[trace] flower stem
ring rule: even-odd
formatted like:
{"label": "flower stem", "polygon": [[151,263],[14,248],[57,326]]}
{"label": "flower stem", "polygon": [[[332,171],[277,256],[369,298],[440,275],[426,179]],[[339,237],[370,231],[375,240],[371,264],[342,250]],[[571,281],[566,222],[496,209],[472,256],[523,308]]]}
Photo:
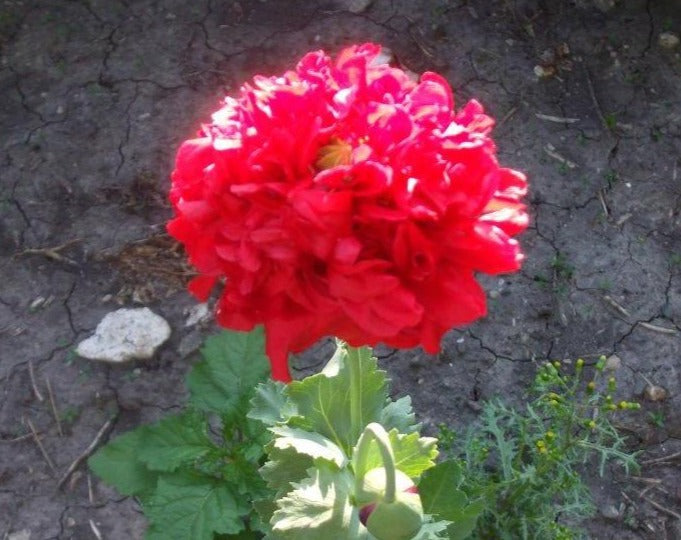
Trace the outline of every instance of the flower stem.
{"label": "flower stem", "polygon": [[357,454],[356,467],[362,474],[356,474],[356,493],[360,490],[364,474],[366,473],[365,468],[366,460],[368,456],[370,445],[372,439],[376,441],[382,458],[385,475],[385,489],[383,501],[389,504],[395,502],[396,482],[396,470],[394,456],[388,434],[381,424],[373,422],[368,425],[360,437],[357,447]]}
{"label": "flower stem", "polygon": [[358,437],[364,428],[362,418],[361,388],[362,382],[362,370],[360,354],[360,350],[345,344],[347,355],[347,359],[350,376],[350,409],[351,433],[353,438]]}

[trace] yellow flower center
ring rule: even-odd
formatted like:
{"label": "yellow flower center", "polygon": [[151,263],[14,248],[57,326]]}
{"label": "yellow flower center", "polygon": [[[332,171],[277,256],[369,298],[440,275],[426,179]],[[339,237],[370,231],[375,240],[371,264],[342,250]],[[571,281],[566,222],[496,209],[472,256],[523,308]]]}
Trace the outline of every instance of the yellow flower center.
{"label": "yellow flower center", "polygon": [[333,138],[329,144],[320,148],[315,166],[320,170],[328,169],[336,166],[349,164],[352,151],[352,146],[347,142],[337,138]]}

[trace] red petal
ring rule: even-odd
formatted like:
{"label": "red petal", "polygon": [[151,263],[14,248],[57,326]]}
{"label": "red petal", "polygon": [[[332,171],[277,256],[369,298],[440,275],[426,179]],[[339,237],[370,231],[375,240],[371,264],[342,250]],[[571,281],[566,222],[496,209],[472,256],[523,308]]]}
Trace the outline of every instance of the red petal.
{"label": "red petal", "polygon": [[197,276],[191,280],[188,286],[189,291],[202,302],[205,302],[208,298],[218,278],[215,276]]}

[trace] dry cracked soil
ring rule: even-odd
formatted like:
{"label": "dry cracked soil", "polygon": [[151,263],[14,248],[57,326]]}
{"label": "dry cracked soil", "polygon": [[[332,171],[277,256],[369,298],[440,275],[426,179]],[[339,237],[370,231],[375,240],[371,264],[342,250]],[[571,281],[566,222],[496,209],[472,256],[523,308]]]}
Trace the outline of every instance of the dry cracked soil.
{"label": "dry cracked soil", "polygon": [[[531,227],[521,240],[528,258],[520,274],[483,280],[489,295],[489,317],[469,327],[449,333],[437,358],[415,351],[382,351],[397,396],[410,393],[426,426],[448,421],[458,427],[474,418],[480,401],[500,394],[520,402],[537,362],[549,359],[594,361],[601,354],[620,358],[618,398],[641,400],[644,409],[621,422],[645,464],[638,478],[627,478],[615,471],[590,481],[601,513],[587,523],[594,539],[681,539],[681,189],[681,48],[660,34],[681,31],[681,4],[676,0],[623,0],[604,13],[590,1],[538,0],[379,0],[369,1],[313,0],[3,0],[0,5],[0,530],[1,539],[142,539],[146,523],[134,499],[124,498],[89,475],[84,462],[59,483],[105,425],[102,441],[181,406],[185,397],[183,378],[208,327],[185,325],[187,310],[196,303],[183,289],[189,272],[180,250],[163,233],[170,213],[166,197],[175,149],[215,110],[220,98],[257,73],[280,74],[309,49],[323,48],[333,53],[346,44],[371,40],[389,46],[402,66],[416,72],[437,70],[450,80],[459,104],[475,96],[498,119],[495,134],[502,164],[526,171],[531,181]],[[173,336],[150,361],[115,367],[78,358],[73,351],[107,312],[122,306],[147,305],[170,321]],[[664,400],[647,401],[643,389],[652,383],[668,390]],[[316,355],[299,360],[299,373],[320,363]]]}

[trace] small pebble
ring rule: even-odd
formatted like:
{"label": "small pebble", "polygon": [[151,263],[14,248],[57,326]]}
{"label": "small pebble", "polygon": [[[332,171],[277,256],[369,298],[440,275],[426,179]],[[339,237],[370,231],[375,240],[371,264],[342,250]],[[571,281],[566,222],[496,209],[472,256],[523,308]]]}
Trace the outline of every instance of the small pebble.
{"label": "small pebble", "polygon": [[555,76],[556,72],[555,67],[551,66],[546,66],[536,65],[534,68],[534,73],[538,78],[543,79],[547,79]]}
{"label": "small pebble", "polygon": [[371,4],[374,0],[350,0],[347,4],[347,10],[354,14],[358,14],[364,12]]}
{"label": "small pebble", "polygon": [[664,32],[659,35],[658,42],[660,46],[666,49],[672,49],[678,46],[680,42],[680,39],[678,35],[672,32]]}
{"label": "small pebble", "polygon": [[599,509],[604,518],[615,520],[620,519],[623,513],[623,503],[618,507],[612,504],[606,504]]}
{"label": "small pebble", "polygon": [[660,386],[650,384],[645,387],[644,391],[644,395],[647,400],[655,402],[666,400],[668,393],[666,389]]}
{"label": "small pebble", "polygon": [[37,310],[45,304],[46,300],[46,298],[42,296],[39,296],[33,300],[29,306],[29,310],[31,311],[35,311]]}
{"label": "small pebble", "polygon": [[621,365],[621,360],[619,356],[613,354],[609,357],[608,357],[604,366],[606,370],[614,371],[618,369]]}

